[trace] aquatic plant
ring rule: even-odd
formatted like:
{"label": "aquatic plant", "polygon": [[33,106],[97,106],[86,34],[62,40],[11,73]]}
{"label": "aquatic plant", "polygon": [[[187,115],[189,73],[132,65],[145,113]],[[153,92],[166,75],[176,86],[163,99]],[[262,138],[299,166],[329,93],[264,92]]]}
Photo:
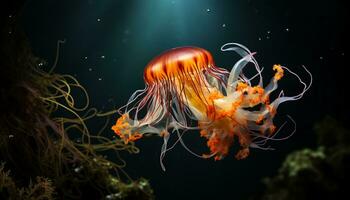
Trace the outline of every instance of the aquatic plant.
{"label": "aquatic plant", "polygon": [[54,194],[55,190],[53,186],[51,181],[45,178],[41,177],[36,177],[36,178],[35,182],[30,181],[29,185],[26,187],[18,187],[10,175],[10,170],[6,171],[4,168],[4,164],[3,162],[0,166],[0,195],[1,199],[4,199],[9,197],[12,199],[30,200],[31,199],[40,199],[45,200],[54,199]]}
{"label": "aquatic plant", "polygon": [[[16,199],[15,191],[22,191],[23,196],[30,196],[31,191],[38,191],[44,185],[52,187],[50,195],[46,195],[44,199],[103,199],[107,198],[114,199],[153,199],[152,191],[147,181],[143,179],[136,181],[132,180],[124,171],[125,162],[121,158],[118,152],[123,151],[136,154],[138,150],[133,143],[126,144],[118,138],[114,138],[103,130],[108,126],[109,116],[115,111],[102,113],[95,108],[90,108],[88,94],[84,87],[73,76],[60,74],[54,72],[58,62],[60,45],[65,41],[58,41],[55,61],[51,68],[44,71],[45,61],[33,55],[25,36],[17,24],[17,19],[14,15],[10,22],[1,28],[1,56],[2,64],[0,73],[4,84],[0,86],[1,99],[0,112],[0,160],[6,163],[6,169],[11,170],[11,176],[2,168],[2,179],[0,188],[8,188],[0,191],[0,197]],[[99,131],[92,133],[87,125],[87,120],[103,119],[105,122]],[[77,105],[76,97],[85,99],[85,103]],[[3,34],[9,27],[12,31],[11,35]],[[34,179],[38,180],[36,184],[30,181]],[[43,191],[42,195],[49,194]]]}
{"label": "aquatic plant", "polygon": [[318,147],[314,149],[307,148],[296,151],[289,154],[278,171],[277,175],[264,179],[263,181],[266,187],[264,191],[260,194],[255,196],[253,199],[271,200],[297,200],[320,199],[332,199],[343,196],[347,194],[349,174],[348,170],[350,167],[350,139],[349,141],[350,130],[346,128],[333,117],[327,116],[315,125],[314,129],[318,139]]}

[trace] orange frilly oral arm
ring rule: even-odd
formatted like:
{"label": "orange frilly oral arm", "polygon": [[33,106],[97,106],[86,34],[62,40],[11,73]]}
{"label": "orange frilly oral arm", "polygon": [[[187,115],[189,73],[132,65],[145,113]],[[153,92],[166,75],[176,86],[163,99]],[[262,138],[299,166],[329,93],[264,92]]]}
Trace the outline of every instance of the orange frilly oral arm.
{"label": "orange frilly oral arm", "polygon": [[115,125],[113,125],[111,129],[122,139],[123,139],[125,144],[126,144],[131,141],[135,141],[141,138],[142,138],[142,134],[136,131],[133,132],[131,129],[132,129],[131,125],[127,122],[128,117],[127,114],[124,114],[117,120]]}

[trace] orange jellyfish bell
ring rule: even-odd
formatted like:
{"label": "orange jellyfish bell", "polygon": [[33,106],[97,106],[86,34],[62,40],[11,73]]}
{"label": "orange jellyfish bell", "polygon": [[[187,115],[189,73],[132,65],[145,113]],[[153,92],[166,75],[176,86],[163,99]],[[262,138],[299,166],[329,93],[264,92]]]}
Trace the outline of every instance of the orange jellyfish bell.
{"label": "orange jellyfish bell", "polygon": [[[191,110],[191,112],[198,112],[192,109],[198,109],[202,112],[206,111],[208,102],[206,98],[212,84],[224,84],[228,72],[224,69],[219,68],[215,66],[212,55],[207,50],[196,47],[177,47],[164,52],[149,62],[144,71],[144,79],[149,88],[146,89],[146,96],[140,103],[140,108],[142,107],[150,101],[155,102],[157,106],[151,106],[146,116],[142,121],[144,122],[160,113],[170,116],[182,125],[187,126],[187,121],[185,116],[180,112],[185,109],[185,105],[194,104],[191,109],[191,106],[186,108]],[[209,73],[214,78],[208,82],[207,77],[206,77]]]}
{"label": "orange jellyfish bell", "polygon": [[[263,86],[262,70],[255,59],[253,53],[243,45],[236,43],[227,43],[221,47],[221,51],[233,51],[243,57],[236,62],[230,72],[215,65],[212,55],[207,50],[197,47],[181,47],[168,50],[151,60],[144,69],[144,80],[146,85],[145,89],[136,91],[130,98],[126,105],[119,109],[121,116],[112,128],[125,142],[134,141],[146,134],[155,134],[161,136],[164,142],[161,151],[160,158],[161,168],[165,170],[162,160],[166,154],[172,147],[168,148],[168,141],[171,135],[176,134],[180,143],[191,153],[202,158],[214,157],[217,161],[227,156],[235,138],[239,141],[241,148],[236,154],[236,159],[242,159],[248,157],[250,148],[271,149],[265,146],[268,140],[282,140],[287,138],[295,132],[284,138],[275,138],[280,129],[277,130],[273,123],[273,119],[277,112],[277,108],[281,103],[300,99],[306,91],[310,88],[312,81],[311,73],[304,67],[311,78],[310,84],[306,84],[296,73],[281,65],[274,65],[273,68],[276,72],[267,86]],[[285,74],[285,70],[296,76],[304,88],[299,94],[292,96],[284,96],[283,90],[275,100],[271,101],[270,94],[277,89],[277,83]],[[188,130],[198,131],[201,137],[206,138],[210,153],[199,155],[191,151],[182,140],[182,135]],[[250,62],[256,72],[255,76],[249,77],[244,75],[243,70]],[[253,82],[259,83],[253,86]]]}
{"label": "orange jellyfish bell", "polygon": [[190,73],[194,73],[210,67],[215,65],[211,54],[206,50],[201,48],[195,47],[179,47],[168,50],[151,60],[145,68],[144,73],[144,79],[147,84],[151,84],[167,79],[178,77],[182,75]]}

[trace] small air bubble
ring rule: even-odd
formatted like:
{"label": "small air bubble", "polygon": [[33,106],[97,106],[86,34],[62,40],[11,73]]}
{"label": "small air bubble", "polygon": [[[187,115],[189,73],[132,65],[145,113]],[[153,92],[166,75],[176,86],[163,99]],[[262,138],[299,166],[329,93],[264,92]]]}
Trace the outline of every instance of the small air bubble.
{"label": "small air bubble", "polygon": [[99,18],[96,20],[99,22],[102,20]]}
{"label": "small air bubble", "polygon": [[97,79],[100,81],[103,79],[101,77]]}
{"label": "small air bubble", "polygon": [[103,59],[105,59],[105,56],[103,55],[100,57]]}
{"label": "small air bubble", "polygon": [[208,8],[205,10],[208,12],[212,11]]}

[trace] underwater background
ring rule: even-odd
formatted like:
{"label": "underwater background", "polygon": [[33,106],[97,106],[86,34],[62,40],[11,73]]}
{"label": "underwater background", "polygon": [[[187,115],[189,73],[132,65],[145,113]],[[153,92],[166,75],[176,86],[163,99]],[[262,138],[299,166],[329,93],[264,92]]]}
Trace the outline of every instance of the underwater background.
{"label": "underwater background", "polygon": [[[168,49],[181,46],[197,46],[208,50],[213,55],[216,65],[230,70],[239,57],[231,53],[220,52],[220,47],[227,42],[236,42],[246,46],[255,53],[258,63],[265,68],[264,75],[266,83],[273,73],[271,67],[275,64],[281,64],[288,67],[307,81],[308,77],[301,65],[306,66],[313,76],[313,84],[301,100],[280,105],[275,122],[280,126],[289,114],[297,122],[297,131],[290,139],[271,143],[274,151],[252,150],[250,156],[244,160],[235,160],[233,152],[223,160],[200,159],[191,155],[180,144],[168,153],[164,160],[166,171],[162,171],[159,162],[160,149],[163,141],[160,137],[147,137],[134,143],[141,152],[134,154],[121,152],[121,157],[128,163],[124,169],[129,176],[134,179],[144,178],[148,180],[156,199],[247,199],[251,198],[262,199],[259,195],[267,191],[263,178],[276,176],[287,155],[301,149],[317,149],[320,145],[316,131],[327,130],[328,138],[337,137],[337,130],[328,127],[348,127],[349,121],[346,97],[348,84],[345,42],[349,35],[345,28],[349,13],[344,1],[318,0],[303,1],[251,0],[220,1],[208,0],[127,0],[83,0],[69,1],[39,0],[24,2],[20,10],[20,24],[35,55],[45,60],[43,68],[51,66],[54,62],[56,54],[56,44],[58,40],[66,40],[61,47],[58,63],[55,69],[57,73],[73,75],[85,88],[89,94],[91,105],[102,111],[108,111],[123,106],[134,91],[144,88],[143,69],[152,58]],[[195,152],[207,153],[205,142],[195,131],[184,135],[184,142]],[[279,87],[284,88],[287,95],[297,94],[302,88],[293,76],[282,79]],[[94,130],[102,124],[93,121],[88,123]],[[110,127],[119,115],[114,113]],[[106,132],[113,136],[114,132],[107,127]],[[291,131],[291,127],[286,126],[285,132]],[[288,198],[268,198],[264,199],[288,199]],[[3,18],[8,21],[9,15]],[[342,149],[348,148],[347,143]]]}

